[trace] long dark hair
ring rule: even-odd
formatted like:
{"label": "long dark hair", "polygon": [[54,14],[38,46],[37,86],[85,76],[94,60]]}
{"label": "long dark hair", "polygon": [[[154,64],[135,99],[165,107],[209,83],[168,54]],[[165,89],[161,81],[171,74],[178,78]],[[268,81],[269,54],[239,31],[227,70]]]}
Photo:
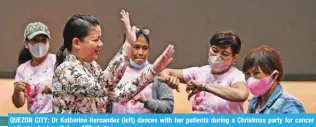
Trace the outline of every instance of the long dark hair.
{"label": "long dark hair", "polygon": [[91,27],[94,26],[99,25],[99,24],[98,20],[94,17],[90,15],[85,15],[77,14],[75,15],[74,15],[69,19],[64,28],[63,35],[63,37],[64,41],[62,46],[61,46],[56,54],[57,61],[56,66],[56,67],[61,64],[64,60],[65,59],[65,55],[64,52],[66,48],[69,53],[72,49],[72,40],[75,38],[79,38],[77,39],[83,40],[83,38],[87,36],[89,32]]}
{"label": "long dark hair", "polygon": [[23,47],[20,52],[19,54],[18,61],[18,65],[20,65],[26,62],[27,61],[31,60],[32,58],[32,56],[28,48],[24,47]]}

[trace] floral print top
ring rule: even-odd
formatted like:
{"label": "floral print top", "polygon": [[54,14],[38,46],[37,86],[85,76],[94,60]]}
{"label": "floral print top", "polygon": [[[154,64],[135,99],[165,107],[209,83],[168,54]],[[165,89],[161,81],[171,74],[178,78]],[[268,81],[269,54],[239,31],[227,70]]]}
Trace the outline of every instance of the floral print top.
{"label": "floral print top", "polygon": [[114,57],[110,62],[107,68],[103,72],[99,65],[94,61],[90,63],[83,62],[78,58],[73,55],[69,54],[66,56],[65,61],[56,68],[55,73],[53,77],[53,113],[106,113],[106,105],[109,100],[116,102],[125,102],[130,100],[154,80],[155,72],[150,68],[144,71],[141,75],[134,79],[128,82],[124,83],[119,83],[120,80],[126,69],[129,64],[129,59],[123,49],[122,47],[120,50]]}

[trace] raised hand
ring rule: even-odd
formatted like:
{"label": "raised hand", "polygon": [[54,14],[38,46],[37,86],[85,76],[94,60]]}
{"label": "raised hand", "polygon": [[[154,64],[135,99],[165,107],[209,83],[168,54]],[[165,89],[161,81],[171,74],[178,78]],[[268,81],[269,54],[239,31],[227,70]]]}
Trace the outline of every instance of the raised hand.
{"label": "raised hand", "polygon": [[157,58],[152,67],[152,68],[154,71],[159,73],[169,65],[173,59],[173,55],[175,51],[174,48],[174,46],[169,44],[168,46],[161,55]]}
{"label": "raised hand", "polygon": [[136,41],[136,28],[135,26],[131,27],[129,13],[124,10],[123,10],[120,12],[121,16],[121,20],[124,26],[125,30],[125,37],[126,35],[125,41],[123,47],[125,53],[130,59],[132,50],[132,46]]}
{"label": "raised hand", "polygon": [[123,10],[120,12],[121,16],[121,20],[125,28],[126,39],[125,41],[132,45],[133,44],[136,42],[136,28],[135,26],[131,27],[129,13],[124,10]]}

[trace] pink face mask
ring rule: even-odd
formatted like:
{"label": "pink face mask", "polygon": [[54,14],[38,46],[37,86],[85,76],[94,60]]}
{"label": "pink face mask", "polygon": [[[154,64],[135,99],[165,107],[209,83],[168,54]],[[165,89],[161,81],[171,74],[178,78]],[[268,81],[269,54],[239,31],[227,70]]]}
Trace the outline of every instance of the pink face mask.
{"label": "pink face mask", "polygon": [[251,77],[247,79],[247,84],[250,91],[254,96],[260,96],[266,93],[271,87],[273,82],[277,77],[277,75],[273,80],[272,77],[275,73],[279,73],[278,72],[276,69],[269,77],[266,77],[262,79],[258,79]]}

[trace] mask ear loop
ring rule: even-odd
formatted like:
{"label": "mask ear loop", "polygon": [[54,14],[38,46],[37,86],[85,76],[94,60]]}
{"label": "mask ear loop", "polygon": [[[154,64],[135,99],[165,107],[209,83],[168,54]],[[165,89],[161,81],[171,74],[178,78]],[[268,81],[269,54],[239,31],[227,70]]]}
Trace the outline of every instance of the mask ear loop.
{"label": "mask ear loop", "polygon": [[[275,79],[278,77],[278,73],[280,73],[276,70],[275,69],[269,77],[270,81],[269,84],[270,82],[270,87],[269,90],[272,86],[274,80],[275,82]],[[277,73],[277,77],[276,75],[274,79],[273,77],[273,81],[271,77],[275,74],[276,73]]]}
{"label": "mask ear loop", "polygon": [[233,56],[233,59],[228,63],[230,64],[225,64],[232,67],[236,67],[236,66],[235,62],[231,62],[235,59],[235,56]]}
{"label": "mask ear loop", "polygon": [[26,41],[24,41],[24,47],[28,49],[29,43]]}
{"label": "mask ear loop", "polygon": [[273,81],[276,80],[279,74],[280,73],[276,70],[274,70],[270,76],[270,78],[275,74],[276,74],[274,78],[273,77]]}

